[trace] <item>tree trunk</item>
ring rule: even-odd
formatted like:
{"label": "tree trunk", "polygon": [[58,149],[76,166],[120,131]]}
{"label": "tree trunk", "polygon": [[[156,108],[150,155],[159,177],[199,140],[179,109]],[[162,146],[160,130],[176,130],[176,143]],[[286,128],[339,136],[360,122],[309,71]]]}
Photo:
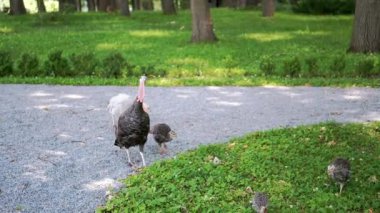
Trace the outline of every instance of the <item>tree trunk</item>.
{"label": "tree trunk", "polygon": [[38,11],[38,13],[46,13],[46,8],[44,2],[44,0],[36,0]]}
{"label": "tree trunk", "polygon": [[23,0],[10,0],[10,15],[21,15],[26,14],[26,10]]}
{"label": "tree trunk", "polygon": [[247,7],[257,7],[260,2],[260,0],[245,0],[247,1],[246,4]]}
{"label": "tree trunk", "polygon": [[274,15],[275,7],[275,0],[263,0],[262,11],[263,9],[263,16],[266,17],[272,17]]}
{"label": "tree trunk", "polygon": [[247,4],[247,0],[238,0],[237,3],[237,8],[243,9],[246,8]]}
{"label": "tree trunk", "polygon": [[111,0],[99,0],[98,3],[98,11],[106,12],[110,11],[111,7]]}
{"label": "tree trunk", "polygon": [[176,14],[176,12],[174,2],[173,0],[161,0],[162,9],[164,14],[167,15],[172,15]]}
{"label": "tree trunk", "polygon": [[142,4],[141,0],[132,0],[132,6],[133,10],[141,10],[142,6]]}
{"label": "tree trunk", "polygon": [[88,11],[93,11],[91,12],[95,11],[95,0],[87,0],[87,3]]}
{"label": "tree trunk", "polygon": [[190,9],[190,1],[188,0],[181,0],[180,3],[180,9],[184,10],[189,9]]}
{"label": "tree trunk", "polygon": [[154,7],[153,0],[143,0],[142,3],[142,8],[145,10],[154,10]]}
{"label": "tree trunk", "polygon": [[82,11],[82,4],[81,0],[76,0],[76,9],[78,12]]}
{"label": "tree trunk", "polygon": [[120,10],[122,16],[130,16],[129,4],[128,0],[119,0]]}
{"label": "tree trunk", "polygon": [[354,23],[351,41],[350,46],[348,50],[350,52],[354,52],[371,53],[380,52],[380,0],[356,0],[355,13]]}
{"label": "tree trunk", "polygon": [[194,42],[213,42],[217,40],[213,30],[213,24],[211,18],[210,10],[208,1],[204,0],[191,0],[192,22],[192,36],[191,41]]}

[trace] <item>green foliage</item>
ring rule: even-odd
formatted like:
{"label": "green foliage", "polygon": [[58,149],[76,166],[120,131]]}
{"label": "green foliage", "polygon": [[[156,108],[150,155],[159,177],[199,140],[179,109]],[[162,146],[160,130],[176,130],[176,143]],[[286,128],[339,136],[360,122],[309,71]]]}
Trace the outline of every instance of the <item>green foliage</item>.
{"label": "green foliage", "polygon": [[299,77],[301,70],[301,63],[298,57],[294,57],[294,58],[286,60],[283,63],[283,73],[285,76],[294,77]]}
{"label": "green foliage", "polygon": [[13,71],[13,64],[11,54],[11,52],[2,50],[0,50],[0,77],[5,76],[11,75]]}
{"label": "green foliage", "polygon": [[48,59],[46,60],[44,64],[45,74],[47,76],[59,76],[64,77],[73,76],[74,74],[70,67],[69,62],[69,60],[62,55],[63,51],[61,50],[57,50],[52,52],[48,55]]}
{"label": "green foliage", "polygon": [[355,0],[300,0],[296,2],[298,3],[292,5],[292,7],[293,11],[301,13],[316,14],[353,14],[355,9]]}
{"label": "green foliage", "polygon": [[306,62],[307,67],[305,75],[305,77],[316,77],[320,76],[320,69],[318,63],[318,59],[314,57],[310,57],[305,59],[305,64]]}
{"label": "green foliage", "polygon": [[126,68],[128,65],[126,60],[121,53],[117,52],[112,52],[114,53],[110,53],[107,57],[103,59],[103,77],[113,77],[117,78],[122,77],[123,72],[122,72],[124,68]]}
{"label": "green foliage", "polygon": [[40,67],[39,68],[40,63],[38,58],[35,54],[23,53],[20,59],[17,63],[16,75],[18,76],[27,77],[33,77],[38,76],[41,74]]}
{"label": "green foliage", "polygon": [[380,77],[380,57],[377,57],[377,59],[375,63],[375,66],[373,72],[373,76],[378,77]]}
{"label": "green foliage", "polygon": [[375,60],[372,58],[365,58],[358,62],[358,64],[356,66],[355,70],[358,75],[358,76],[365,77],[372,77],[373,73],[372,72],[375,66]]}
{"label": "green foliage", "polygon": [[346,67],[346,60],[345,55],[339,55],[334,57],[329,68],[331,69],[329,70],[333,72],[329,75],[332,77],[338,77],[343,75],[345,67]]}
{"label": "green foliage", "polygon": [[36,14],[36,20],[35,24],[41,27],[42,26],[48,26],[61,24],[65,22],[65,17],[62,13],[56,12],[50,12],[48,13],[40,13]]}
{"label": "green foliage", "polygon": [[134,68],[133,71],[133,76],[134,76],[138,77],[142,75],[146,75],[148,77],[164,77],[167,75],[167,71],[163,69],[157,68],[155,66],[151,65],[146,65],[148,66],[143,66]]}
{"label": "green foliage", "polygon": [[[252,212],[250,201],[253,196],[252,191],[264,191],[268,193],[270,201],[269,212],[367,212],[371,207],[375,213],[380,210],[378,199],[380,165],[378,161],[380,150],[380,122],[369,124],[349,124],[323,123],[318,125],[289,128],[252,133],[244,137],[234,139],[225,144],[202,146],[196,150],[177,155],[175,159],[159,161],[144,169],[138,174],[130,176],[122,182],[127,185],[102,207],[98,208],[96,212],[247,212]],[[328,178],[326,170],[329,163],[338,156],[350,159],[352,172],[350,180],[343,190],[342,195],[338,196],[339,186]],[[220,160],[220,164],[213,163],[216,156]]]}
{"label": "green foliage", "polygon": [[265,75],[273,75],[275,73],[276,65],[272,57],[266,56],[265,56],[261,59],[260,64],[260,68],[261,72]]}
{"label": "green foliage", "polygon": [[99,64],[99,62],[95,56],[95,54],[94,53],[86,52],[88,53],[74,54],[76,53],[71,54],[69,58],[70,60],[74,71],[76,71],[77,75],[82,76],[89,76],[96,75],[96,69]]}
{"label": "green foliage", "polygon": [[222,63],[227,70],[230,70],[234,68],[238,67],[238,61],[234,59],[231,55],[228,55],[222,59]]}
{"label": "green foliage", "polygon": [[[362,78],[355,73],[356,66],[363,57],[363,54],[347,54],[345,68],[339,71],[339,75],[330,69],[331,62],[337,56],[345,54],[351,35],[351,29],[345,26],[352,26],[352,16],[325,16],[301,15],[281,11],[276,13],[276,19],[270,20],[261,18],[261,11],[253,10],[234,10],[220,8],[212,10],[213,19],[219,41],[214,43],[190,44],[191,26],[190,11],[183,11],[177,15],[173,22],[173,17],[162,16],[160,12],[135,11],[132,19],[126,19],[115,14],[94,13],[58,14],[49,13],[24,16],[0,16],[0,49],[11,49],[13,57],[18,56],[11,61],[18,61],[24,52],[34,52],[40,60],[47,58],[53,48],[62,51],[67,56],[73,53],[93,53],[99,64],[95,69],[95,75],[113,78],[114,74],[110,74],[109,67],[105,70],[103,59],[116,51],[128,59],[128,65],[121,69],[121,78],[127,78],[149,72],[151,78],[166,76],[169,79],[157,80],[162,85],[206,85],[207,83],[219,85],[244,85],[271,84],[292,85],[301,83],[313,85],[345,85],[349,83],[364,85],[380,85],[371,79],[355,79]],[[310,73],[307,64],[301,66],[301,71],[292,78],[281,78],[283,71],[283,61],[297,55],[301,63],[305,63],[307,58],[318,58],[318,73]],[[83,82],[87,82],[87,75],[93,75],[91,68],[86,70],[90,73],[84,74],[82,68],[78,69],[70,58],[70,64],[77,73],[72,73],[68,76],[83,76]],[[48,27],[36,26],[36,20],[41,15],[42,23]],[[49,76],[52,72],[45,72],[42,60],[41,76]],[[18,82],[31,81],[41,81],[45,78],[37,79],[19,79]],[[300,75],[304,77],[314,76],[313,79],[298,79]],[[61,83],[74,83],[71,79]],[[15,78],[5,78],[1,80],[11,79],[13,83]],[[267,56],[271,57],[270,62],[266,61]],[[334,76],[338,79],[329,79]],[[319,77],[325,77],[324,81]]]}

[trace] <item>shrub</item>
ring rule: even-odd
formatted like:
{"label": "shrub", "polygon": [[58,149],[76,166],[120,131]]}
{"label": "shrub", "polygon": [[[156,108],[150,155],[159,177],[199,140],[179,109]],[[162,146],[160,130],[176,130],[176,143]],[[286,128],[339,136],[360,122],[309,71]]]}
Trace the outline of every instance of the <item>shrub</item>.
{"label": "shrub", "polygon": [[113,77],[117,78],[122,76],[122,71],[127,65],[126,59],[123,57],[121,53],[116,52],[114,53],[110,53],[103,61],[103,71],[102,73],[104,77]]}
{"label": "shrub", "polygon": [[375,66],[373,70],[373,76],[378,77],[380,77],[380,57],[378,57],[377,59],[377,63],[376,61]]}
{"label": "shrub", "polygon": [[260,62],[260,69],[264,75],[272,75],[276,72],[275,71],[276,66],[274,61],[273,61],[271,57],[265,56],[267,57],[263,57]]}
{"label": "shrub", "polygon": [[285,62],[284,63],[283,69],[284,67],[283,74],[286,76],[295,77],[300,75],[301,69],[301,63],[297,56],[293,58],[288,60],[283,61]]}
{"label": "shrub", "polygon": [[317,77],[319,74],[319,70],[318,59],[314,57],[310,57],[306,59],[305,58],[305,62],[307,66],[306,73],[306,77]]}
{"label": "shrub", "polygon": [[235,60],[234,60],[232,56],[228,55],[226,57],[222,59],[222,63],[226,69],[227,68],[229,70],[230,70],[237,67],[238,66],[238,62]]}
{"label": "shrub", "polygon": [[[134,69],[134,71],[134,75],[137,76],[142,76],[140,75],[144,74],[149,77],[165,77],[167,74],[166,70],[162,69],[158,69],[152,65],[149,65],[145,66],[137,67],[137,69]],[[139,70],[137,71],[135,71],[135,70]]]}
{"label": "shrub", "polygon": [[343,73],[346,66],[345,56],[343,55],[339,55],[341,56],[336,56],[333,60],[330,66],[330,71],[333,73],[330,73],[330,77],[337,77],[342,76]]}
{"label": "shrub", "polygon": [[375,65],[375,60],[370,58],[366,58],[358,62],[358,63],[355,68],[355,71],[358,76],[363,77],[371,77],[373,75],[372,70],[374,69]]}
{"label": "shrub", "polygon": [[227,70],[227,77],[237,77],[244,76],[246,72],[245,71],[244,69],[235,68]]}
{"label": "shrub", "polygon": [[27,53],[23,53],[25,54],[22,54],[21,58],[17,63],[17,68],[16,75],[22,76],[25,77],[32,77],[37,76],[41,74],[40,72],[39,65],[40,63],[38,58],[36,55]]}
{"label": "shrub", "polygon": [[56,12],[51,12],[47,13],[38,13],[36,17],[37,17],[37,23],[35,24],[42,26],[54,24],[60,23],[64,22],[65,18],[65,17],[62,13]]}
{"label": "shrub", "polygon": [[295,12],[301,13],[316,14],[351,14],[354,12],[355,8],[355,0],[300,0],[296,1],[292,1],[297,3],[292,4],[292,10]]}
{"label": "shrub", "polygon": [[7,51],[0,51],[0,77],[10,75],[13,73],[13,63],[12,61],[11,52]]}
{"label": "shrub", "polygon": [[76,71],[78,75],[85,76],[95,75],[96,73],[96,67],[98,66],[99,62],[93,53],[89,53],[75,54],[75,53],[69,56],[74,72],[75,71]]}
{"label": "shrub", "polygon": [[70,68],[68,59],[62,56],[63,51],[59,50],[52,52],[48,55],[48,59],[46,60],[44,64],[45,74],[48,76],[62,76],[60,77],[73,76],[73,74],[74,74]]}

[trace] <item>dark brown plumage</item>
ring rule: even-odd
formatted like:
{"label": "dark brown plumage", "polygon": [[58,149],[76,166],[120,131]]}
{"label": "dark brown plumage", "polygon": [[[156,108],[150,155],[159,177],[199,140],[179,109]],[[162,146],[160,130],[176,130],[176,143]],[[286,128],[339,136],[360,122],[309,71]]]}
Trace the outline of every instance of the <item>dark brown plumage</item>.
{"label": "dark brown plumage", "polygon": [[[160,123],[155,125],[151,128],[150,132],[153,136],[155,141],[159,144],[160,148],[160,154],[162,154],[167,151],[167,147],[165,143],[171,141],[177,137],[176,133],[172,130],[171,129],[168,124],[162,123]],[[164,146],[164,150],[163,148]]]}
{"label": "dark brown plumage", "polygon": [[132,165],[129,154],[129,148],[133,146],[139,146],[141,158],[144,166],[146,166],[144,157],[143,152],[144,146],[147,140],[147,136],[149,132],[150,126],[150,121],[149,116],[143,109],[144,87],[145,76],[140,79],[139,94],[137,98],[129,108],[121,114],[118,121],[118,125],[115,143],[115,145],[121,148],[126,148],[128,158],[128,162]]}
{"label": "dark brown plumage", "polygon": [[252,201],[252,206],[255,210],[256,212],[261,213],[265,213],[267,212],[268,202],[269,204],[268,198],[266,193],[260,192],[256,192],[254,197]]}
{"label": "dark brown plumage", "polygon": [[343,187],[348,181],[350,176],[350,163],[348,160],[341,158],[336,158],[335,160],[328,165],[327,172],[329,177],[340,185],[340,191],[339,193],[341,194]]}

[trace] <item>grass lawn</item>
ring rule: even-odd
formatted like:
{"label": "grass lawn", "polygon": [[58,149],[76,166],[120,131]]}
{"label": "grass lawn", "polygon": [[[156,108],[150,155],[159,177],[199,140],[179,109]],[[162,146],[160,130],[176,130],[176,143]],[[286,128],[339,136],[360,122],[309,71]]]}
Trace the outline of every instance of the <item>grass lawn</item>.
{"label": "grass lawn", "polygon": [[[10,51],[16,64],[22,53],[32,53],[37,55],[42,64],[53,50],[63,50],[63,56],[67,57],[74,53],[78,54],[93,53],[100,61],[111,53],[120,52],[131,66],[135,77],[148,70],[165,71],[165,79],[154,81],[159,85],[202,85],[206,84],[237,85],[253,85],[269,83],[287,85],[301,85],[308,84],[318,86],[330,85],[335,86],[349,85],[372,86],[379,86],[379,79],[362,78],[368,72],[380,74],[380,55],[346,54],[350,39],[352,26],[352,16],[313,16],[299,15],[283,11],[277,12],[274,18],[265,18],[261,16],[261,11],[249,10],[213,9],[212,14],[216,35],[220,41],[210,44],[191,44],[191,15],[189,11],[181,11],[175,16],[165,16],[158,12],[134,12],[131,18],[122,17],[117,14],[87,13],[61,15],[57,14],[33,15],[13,17],[0,14],[0,50]],[[1,83],[43,82],[46,78],[32,78],[6,77],[1,79]],[[86,82],[84,77],[56,82],[45,80],[49,83],[74,84]],[[100,80],[87,81],[91,84],[101,84],[106,81],[116,85],[120,80]],[[337,80],[323,82],[318,78],[310,78],[314,75]],[[290,79],[282,76],[291,75],[295,68],[296,74]],[[129,77],[125,69],[122,79]],[[365,66],[369,59],[372,67]],[[97,69],[108,69],[101,67]],[[300,75],[303,79],[299,80]]]}
{"label": "grass lawn", "polygon": [[[97,212],[252,212],[249,201],[253,198],[253,191],[263,191],[268,193],[270,198],[269,212],[367,212],[371,209],[375,212],[380,212],[380,142],[380,122],[365,124],[348,124],[324,123],[316,125],[285,129],[281,129],[252,133],[240,138],[234,139],[224,144],[203,146],[198,149],[179,155],[174,159],[160,161],[142,170],[139,174],[133,175],[124,180],[126,186],[102,207],[98,208]],[[328,179],[327,174],[327,166],[331,160],[339,156],[349,159],[351,163],[351,179],[339,196],[339,186]],[[214,157],[220,158],[221,164],[213,164]]]}

